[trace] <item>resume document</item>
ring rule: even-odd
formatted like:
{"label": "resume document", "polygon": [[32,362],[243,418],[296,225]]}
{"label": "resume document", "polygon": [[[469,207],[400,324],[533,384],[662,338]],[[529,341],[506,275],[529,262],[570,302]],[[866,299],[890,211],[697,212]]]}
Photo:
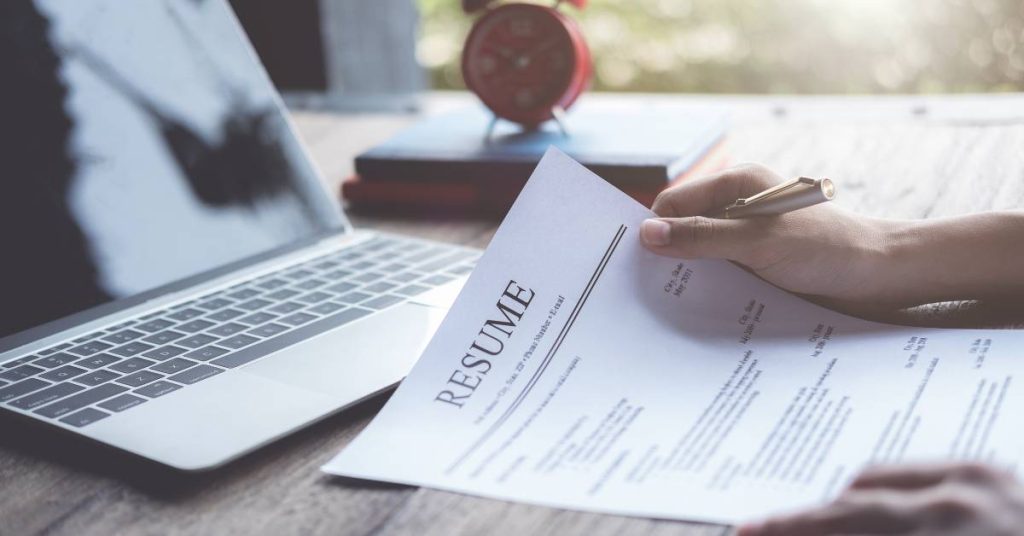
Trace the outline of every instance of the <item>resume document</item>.
{"label": "resume document", "polygon": [[323,469],[337,475],[418,485],[558,507],[622,514],[731,523],[819,503],[833,497],[867,464],[948,458],[982,460],[1014,469],[1024,444],[1018,421],[1024,405],[1016,374],[1024,367],[1024,334],[1018,331],[911,328],[873,323],[829,311],[776,288],[726,261],[669,259],[647,251],[639,241],[639,226],[651,213],[560,152],[552,149],[543,159],[419,361],[372,423]]}

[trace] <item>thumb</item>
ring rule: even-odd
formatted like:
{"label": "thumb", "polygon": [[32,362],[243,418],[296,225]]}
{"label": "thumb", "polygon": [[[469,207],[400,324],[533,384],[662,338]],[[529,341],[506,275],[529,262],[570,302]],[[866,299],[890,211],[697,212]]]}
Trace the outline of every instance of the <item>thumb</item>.
{"label": "thumb", "polygon": [[640,227],[641,241],[651,250],[662,255],[685,258],[713,258],[734,260],[742,263],[744,258],[750,253],[748,249],[758,244],[754,234],[758,229],[752,225],[755,220],[728,220],[698,216],[679,218],[654,218],[645,220]]}

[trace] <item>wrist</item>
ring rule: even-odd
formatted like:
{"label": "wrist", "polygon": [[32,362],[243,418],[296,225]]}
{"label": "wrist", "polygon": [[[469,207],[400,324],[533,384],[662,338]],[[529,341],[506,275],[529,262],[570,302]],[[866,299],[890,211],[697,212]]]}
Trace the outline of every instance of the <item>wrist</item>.
{"label": "wrist", "polygon": [[881,299],[891,305],[902,307],[945,301],[975,299],[1003,299],[1024,295],[1024,259],[1019,246],[1024,233],[1024,213],[1018,211],[977,214],[950,218],[908,221],[885,220],[881,227],[881,250],[876,269]]}

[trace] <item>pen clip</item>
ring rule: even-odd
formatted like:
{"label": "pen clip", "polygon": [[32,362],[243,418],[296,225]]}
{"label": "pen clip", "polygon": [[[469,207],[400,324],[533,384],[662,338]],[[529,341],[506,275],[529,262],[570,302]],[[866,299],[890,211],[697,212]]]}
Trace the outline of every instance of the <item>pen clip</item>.
{"label": "pen clip", "polygon": [[737,200],[735,204],[737,206],[749,205],[786,191],[803,184],[813,185],[816,180],[805,177],[798,177],[780,184],[747,198]]}

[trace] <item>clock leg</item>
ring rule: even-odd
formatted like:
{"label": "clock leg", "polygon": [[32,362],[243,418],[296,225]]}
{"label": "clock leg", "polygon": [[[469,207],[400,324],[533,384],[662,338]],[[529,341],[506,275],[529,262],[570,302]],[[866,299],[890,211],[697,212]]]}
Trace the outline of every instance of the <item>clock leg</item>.
{"label": "clock leg", "polygon": [[564,137],[569,137],[570,135],[567,127],[566,112],[563,107],[557,105],[552,108],[552,117]]}

